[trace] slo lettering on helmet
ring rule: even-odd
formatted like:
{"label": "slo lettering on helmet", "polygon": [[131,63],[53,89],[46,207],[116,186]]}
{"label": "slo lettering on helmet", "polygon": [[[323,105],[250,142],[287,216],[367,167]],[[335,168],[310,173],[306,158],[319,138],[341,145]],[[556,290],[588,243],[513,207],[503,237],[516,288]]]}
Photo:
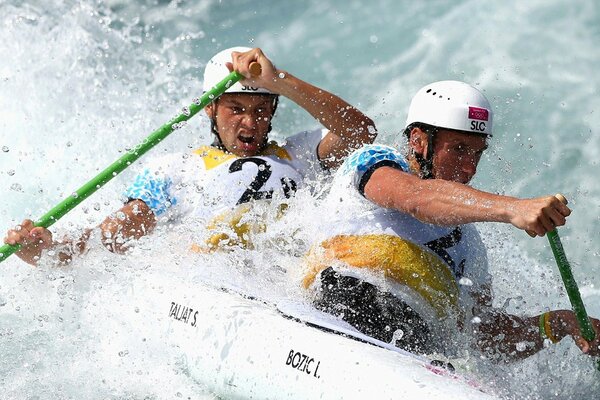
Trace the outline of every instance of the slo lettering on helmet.
{"label": "slo lettering on helmet", "polygon": [[[252,49],[248,47],[237,46],[239,47],[233,47],[223,50],[212,57],[207,64],[204,71],[203,90],[205,94],[210,90],[226,76],[230,73],[225,63],[232,63],[232,52],[246,52]],[[243,85],[238,81],[226,90],[224,93],[253,94],[267,95],[273,97],[273,114],[277,107],[279,96],[264,88]],[[220,138],[216,128],[214,117],[211,121],[211,132],[216,135],[218,142],[220,143]]]}

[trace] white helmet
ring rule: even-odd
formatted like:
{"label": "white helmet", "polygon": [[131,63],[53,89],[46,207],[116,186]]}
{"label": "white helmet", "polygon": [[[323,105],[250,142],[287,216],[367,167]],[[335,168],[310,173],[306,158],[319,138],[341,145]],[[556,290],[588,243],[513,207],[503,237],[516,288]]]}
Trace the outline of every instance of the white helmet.
{"label": "white helmet", "polygon": [[[204,72],[203,91],[206,92],[213,88],[218,83],[227,76],[230,72],[226,65],[227,62],[232,62],[232,57],[231,53],[235,51],[240,52],[246,52],[252,49],[251,48],[245,47],[233,47],[221,51],[211,58],[207,64]],[[275,94],[263,88],[244,86],[239,82],[237,82],[224,92],[226,93],[264,94]]]}
{"label": "white helmet", "polygon": [[492,136],[492,112],[490,104],[487,99],[480,91],[468,84],[458,81],[440,81],[427,85],[419,90],[412,100],[410,106],[406,126],[416,123],[422,123],[442,128],[489,136]]}

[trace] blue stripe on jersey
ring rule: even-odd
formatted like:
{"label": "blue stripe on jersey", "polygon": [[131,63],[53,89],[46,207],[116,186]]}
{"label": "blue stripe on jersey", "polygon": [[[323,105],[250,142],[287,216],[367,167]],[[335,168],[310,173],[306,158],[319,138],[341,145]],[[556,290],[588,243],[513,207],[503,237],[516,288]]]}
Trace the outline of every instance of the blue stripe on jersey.
{"label": "blue stripe on jersey", "polygon": [[130,199],[138,199],[144,201],[157,217],[165,212],[169,207],[176,204],[177,200],[171,197],[169,192],[173,181],[168,177],[161,176],[151,173],[149,169],[146,169],[136,177],[132,185],[125,191],[124,195]]}
{"label": "blue stripe on jersey", "polygon": [[390,161],[398,165],[401,170],[408,172],[409,168],[404,156],[398,151],[392,147],[380,145],[367,145],[356,151],[346,160],[342,169],[342,174],[357,173],[357,181],[360,181],[363,174],[367,172],[371,167],[380,162],[385,161]]}

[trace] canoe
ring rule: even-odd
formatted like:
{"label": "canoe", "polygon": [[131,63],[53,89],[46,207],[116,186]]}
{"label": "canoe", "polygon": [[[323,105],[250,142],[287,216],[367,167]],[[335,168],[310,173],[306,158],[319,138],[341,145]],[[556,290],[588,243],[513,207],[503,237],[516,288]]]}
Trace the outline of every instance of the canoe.
{"label": "canoe", "polygon": [[344,399],[366,398],[387,399],[454,399],[469,400],[497,399],[485,386],[447,368],[439,362],[404,351],[359,333],[344,323],[302,304],[289,301],[276,304],[245,294],[234,288],[215,287],[201,281],[189,282],[162,282],[140,311],[145,316],[156,320],[157,328],[168,343],[181,354],[184,371],[193,379],[220,397],[227,399]]}

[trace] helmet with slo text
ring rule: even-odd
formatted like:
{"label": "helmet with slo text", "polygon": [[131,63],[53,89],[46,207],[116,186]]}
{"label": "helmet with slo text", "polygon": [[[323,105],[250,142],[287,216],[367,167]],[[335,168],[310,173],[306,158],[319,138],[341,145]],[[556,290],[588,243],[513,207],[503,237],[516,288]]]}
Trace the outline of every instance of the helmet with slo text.
{"label": "helmet with slo text", "polygon": [[435,82],[427,85],[419,90],[412,100],[409,109],[406,125],[408,127],[416,123],[424,124],[439,128],[460,131],[473,134],[492,136],[492,112],[490,104],[486,97],[479,90],[464,82],[450,80]]}
{"label": "helmet with slo text", "polygon": [[437,132],[442,129],[468,134],[482,136],[487,138],[492,136],[492,127],[493,115],[489,101],[479,90],[464,82],[447,80],[432,83],[421,88],[413,98],[410,105],[404,132],[405,136],[410,139],[411,132],[415,128],[419,128],[427,134],[428,144],[426,154],[418,154],[412,150],[414,156],[420,167],[419,175],[424,179],[433,179],[433,155],[434,143]]}
{"label": "helmet with slo text", "polygon": [[[232,52],[246,52],[251,50],[251,48],[239,46],[237,47],[232,47],[221,51],[212,57],[207,64],[204,72],[203,91],[206,92],[210,90],[218,83],[226,77],[230,72],[225,63],[232,63]],[[238,82],[237,82],[225,91],[225,93],[263,94],[273,95],[275,94],[264,88],[245,86]]]}

